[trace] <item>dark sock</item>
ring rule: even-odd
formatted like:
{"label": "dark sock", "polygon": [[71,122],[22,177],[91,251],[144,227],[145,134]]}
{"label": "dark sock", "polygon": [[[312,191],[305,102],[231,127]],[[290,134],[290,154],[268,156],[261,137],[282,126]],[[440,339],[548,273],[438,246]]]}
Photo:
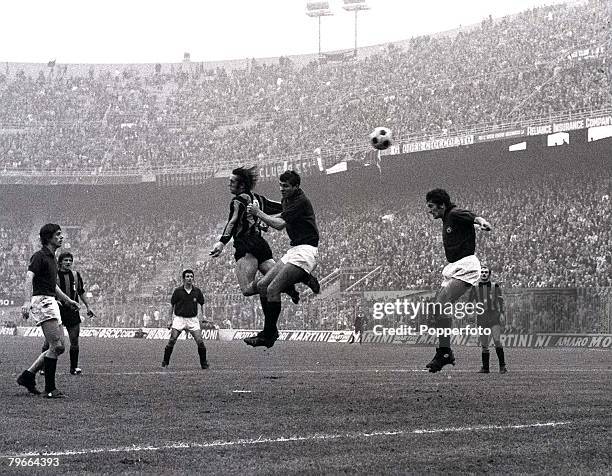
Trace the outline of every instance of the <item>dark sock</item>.
{"label": "dark sock", "polygon": [[70,369],[74,369],[78,367],[79,347],[77,346],[71,346],[69,351],[70,361]]}
{"label": "dark sock", "polygon": [[490,353],[487,351],[483,351],[482,354],[482,367],[487,370],[489,369]]}
{"label": "dark sock", "polygon": [[265,323],[263,333],[266,338],[275,338],[278,331],[277,327],[277,323],[281,310],[281,302],[267,302],[267,312],[265,318]]}
{"label": "dark sock", "polygon": [[499,365],[501,366],[505,366],[505,360],[504,351],[503,347],[497,347],[495,348],[497,356],[499,360]]}
{"label": "dark sock", "polygon": [[168,346],[168,344],[165,348],[164,353],[164,362],[168,363],[170,362],[170,358],[173,351],[173,346]]}
{"label": "dark sock", "polygon": [[205,345],[198,345],[198,352],[201,366],[202,366],[207,363],[207,351]]}
{"label": "dark sock", "polygon": [[[452,319],[447,317],[439,317],[437,320],[437,328],[447,329],[451,329],[452,325]],[[439,348],[448,348],[450,351],[450,340],[451,340],[450,336],[439,336]]]}
{"label": "dark sock", "polygon": [[262,310],[264,314],[264,316],[267,315],[268,302],[267,297],[260,295],[260,301]]}
{"label": "dark sock", "polygon": [[291,285],[291,286],[287,288],[284,292],[290,296],[292,300],[295,304],[299,303],[300,297],[299,298],[299,293],[296,288],[294,284]]}
{"label": "dark sock", "polygon": [[45,393],[49,393],[56,389],[55,377],[56,371],[57,359],[54,359],[46,357],[44,359],[45,383]]}

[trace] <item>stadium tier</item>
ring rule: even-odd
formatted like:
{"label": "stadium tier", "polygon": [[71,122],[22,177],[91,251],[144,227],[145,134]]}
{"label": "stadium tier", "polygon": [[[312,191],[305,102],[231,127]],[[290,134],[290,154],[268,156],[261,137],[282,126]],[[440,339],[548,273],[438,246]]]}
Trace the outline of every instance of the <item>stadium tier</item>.
{"label": "stadium tier", "polygon": [[192,168],[216,171],[232,164],[311,156],[316,152],[328,167],[367,145],[365,139],[375,124],[391,127],[396,138],[441,134],[570,112],[595,111],[611,107],[610,60],[606,0],[591,0],[583,3],[538,8],[498,20],[487,20],[475,28],[453,34],[421,37],[372,51],[361,59],[324,65],[286,60],[267,63],[251,60],[241,68],[207,68],[204,64],[166,65],[158,72],[126,64],[114,71],[94,66],[58,66],[36,70],[12,63],[0,76],[0,171],[45,171],[83,174]]}

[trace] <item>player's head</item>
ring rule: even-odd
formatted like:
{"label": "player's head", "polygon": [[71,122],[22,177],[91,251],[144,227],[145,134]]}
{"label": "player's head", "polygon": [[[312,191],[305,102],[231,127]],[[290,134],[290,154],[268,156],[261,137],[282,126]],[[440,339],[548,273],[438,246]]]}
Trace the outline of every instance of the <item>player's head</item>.
{"label": "player's head", "polygon": [[239,167],[233,170],[229,183],[230,192],[235,195],[246,192],[250,192],[256,185],[258,179],[257,166],[253,166],[249,168],[243,167]]}
{"label": "player's head", "polygon": [[39,234],[42,246],[52,245],[55,249],[61,247],[63,240],[63,236],[61,231],[61,227],[57,224],[48,223],[41,227]]}
{"label": "player's head", "polygon": [[452,204],[450,197],[447,191],[443,189],[438,188],[429,191],[426,195],[426,201],[428,209],[428,213],[430,213],[434,219],[442,218],[447,210],[451,208]]}
{"label": "player's head", "polygon": [[491,274],[489,267],[485,265],[481,265],[480,279],[481,280],[479,281],[484,283],[489,282]]}
{"label": "player's head", "polygon": [[72,266],[74,259],[72,253],[68,252],[63,252],[59,255],[58,259],[58,263],[60,267],[60,269],[65,270],[70,270]]}
{"label": "player's head", "polygon": [[185,269],[182,273],[182,278],[184,283],[188,284],[192,284],[194,279],[194,274],[193,270],[189,269]]}
{"label": "player's head", "polygon": [[279,185],[281,194],[283,198],[290,197],[296,193],[299,188],[301,183],[301,179],[299,174],[292,170],[288,170],[279,175]]}

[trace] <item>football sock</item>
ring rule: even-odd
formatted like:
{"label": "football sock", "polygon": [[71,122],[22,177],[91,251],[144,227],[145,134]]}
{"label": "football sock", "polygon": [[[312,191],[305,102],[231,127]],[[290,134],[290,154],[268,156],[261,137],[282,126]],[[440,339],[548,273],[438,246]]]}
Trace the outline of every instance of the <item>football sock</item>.
{"label": "football sock", "polygon": [[164,362],[168,363],[170,362],[170,358],[173,351],[173,346],[168,345],[165,347],[164,354]]}
{"label": "football sock", "polygon": [[[437,328],[448,329],[452,328],[452,319],[448,317],[439,317],[437,320]],[[450,335],[446,336],[439,336],[439,348],[446,348],[450,349]]]}
{"label": "football sock", "polygon": [[74,369],[78,367],[79,347],[77,346],[71,345],[69,352],[70,360],[70,369]]}
{"label": "football sock", "polygon": [[285,293],[291,297],[292,300],[296,305],[299,301],[299,293],[296,288],[294,284],[291,285],[291,286],[287,288],[284,292]]}
{"label": "football sock", "polygon": [[267,311],[265,317],[265,323],[263,333],[266,337],[271,338],[275,337],[275,336],[278,331],[277,327],[277,323],[281,310],[281,302],[267,302]]}
{"label": "football sock", "polygon": [[56,389],[55,377],[56,371],[57,359],[54,359],[47,357],[44,358],[45,384],[45,393],[49,393]]}
{"label": "football sock", "polygon": [[488,349],[484,350],[483,348],[482,355],[482,367],[487,370],[489,369],[490,354]]}
{"label": "football sock", "polygon": [[200,345],[198,345],[198,352],[201,366],[207,363],[207,352],[206,348],[204,344]]}
{"label": "football sock", "polygon": [[503,347],[497,347],[495,348],[497,356],[499,360],[499,365],[501,366],[505,366],[505,360],[504,351]]}
{"label": "football sock", "polygon": [[262,310],[265,316],[267,315],[267,311],[268,301],[266,296],[264,296],[260,295],[260,301]]}

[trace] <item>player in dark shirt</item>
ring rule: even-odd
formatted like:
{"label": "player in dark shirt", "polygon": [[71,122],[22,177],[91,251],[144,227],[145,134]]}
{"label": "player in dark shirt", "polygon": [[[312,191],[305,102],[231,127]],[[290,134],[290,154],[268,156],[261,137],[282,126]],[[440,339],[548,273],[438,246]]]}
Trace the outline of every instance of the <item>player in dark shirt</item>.
{"label": "player in dark shirt", "polygon": [[477,316],[477,325],[481,327],[491,329],[491,335],[480,335],[480,340],[482,351],[481,355],[482,359],[482,366],[479,373],[489,373],[489,345],[491,336],[493,337],[496,352],[499,362],[499,369],[500,373],[507,373],[504,351],[502,343],[500,339],[501,331],[501,325],[504,320],[504,304],[501,287],[496,283],[490,280],[491,273],[489,268],[483,265],[481,268],[481,276],[478,285],[473,287],[469,296],[469,301],[481,303],[484,309],[483,313]]}
{"label": "player in dark shirt", "polygon": [[[197,345],[201,368],[205,369],[209,368],[207,357],[207,350],[202,337],[200,321],[204,319],[204,299],[202,291],[197,287],[193,285],[194,277],[193,270],[187,269],[182,272],[183,285],[175,289],[171,298],[171,304],[169,316],[171,320],[170,328],[171,334],[164,351],[164,355],[162,363],[162,367],[168,367],[173,350],[177,340],[183,330],[189,332],[194,339]],[[201,319],[198,318],[198,304],[201,310]]]}
{"label": "player in dark shirt", "polygon": [[264,329],[254,337],[245,339],[246,344],[256,347],[261,346],[272,347],[278,336],[277,322],[281,311],[281,302],[280,295],[283,290],[290,286],[300,282],[305,283],[317,294],[320,289],[319,284],[312,273],[317,264],[319,235],[314,212],[311,202],[300,188],[301,179],[297,173],[289,170],[279,176],[279,182],[282,198],[282,211],[279,216],[272,216],[264,212],[256,202],[251,204],[246,208],[249,214],[261,220],[268,225],[278,230],[286,229],[290,242],[291,247],[271,271],[270,271],[257,282],[257,288],[262,299],[265,319]]}
{"label": "player in dark shirt", "polygon": [[[491,225],[484,219],[467,210],[460,209],[452,202],[448,193],[442,189],[433,189],[426,194],[426,202],[428,211],[434,219],[441,219],[443,224],[442,232],[445,254],[449,264],[444,268],[442,285],[436,296],[436,302],[441,304],[445,309],[448,303],[454,303],[480,279],[480,262],[474,254],[475,250],[475,227],[487,231],[491,231]],[[455,359],[450,346],[450,333],[452,325],[452,317],[442,312],[435,316],[437,328],[449,335],[439,335],[439,346],[432,361],[425,366],[433,373],[440,371],[444,365],[455,364]]]}
{"label": "player in dark shirt", "polygon": [[[58,258],[59,269],[58,272],[58,284],[61,290],[69,297],[76,302],[82,301],[86,307],[88,317],[93,317],[94,313],[91,309],[85,294],[83,279],[79,272],[72,269],[74,258],[71,252],[62,252]],[[80,375],[82,372],[78,365],[79,355],[79,343],[80,325],[82,321],[78,310],[65,306],[60,306],[61,322],[65,326],[68,333],[70,344],[69,354],[70,358],[70,375]],[[50,347],[46,340],[41,351],[45,352]]]}
{"label": "player in dark shirt", "polygon": [[348,343],[355,343],[357,338],[361,345],[363,341],[363,333],[365,329],[366,319],[364,312],[360,308],[357,312],[354,322],[354,331],[349,339]]}
{"label": "player in dark shirt", "polygon": [[56,224],[45,224],[39,232],[42,248],[31,257],[24,286],[25,301],[22,307],[22,315],[25,319],[32,317],[36,325],[41,327],[46,340],[49,344],[49,349],[39,355],[32,365],[19,376],[17,380],[18,384],[25,387],[30,393],[37,394],[41,393],[36,388],[35,376],[37,371],[44,367],[45,375],[45,398],[60,398],[64,396],[56,387],[55,379],[58,356],[64,352],[63,329],[60,323],[60,311],[56,298],[60,299],[66,305],[78,311],[79,305],[62,292],[57,283],[57,262],[55,258],[55,251],[62,246],[63,238],[60,226]]}

